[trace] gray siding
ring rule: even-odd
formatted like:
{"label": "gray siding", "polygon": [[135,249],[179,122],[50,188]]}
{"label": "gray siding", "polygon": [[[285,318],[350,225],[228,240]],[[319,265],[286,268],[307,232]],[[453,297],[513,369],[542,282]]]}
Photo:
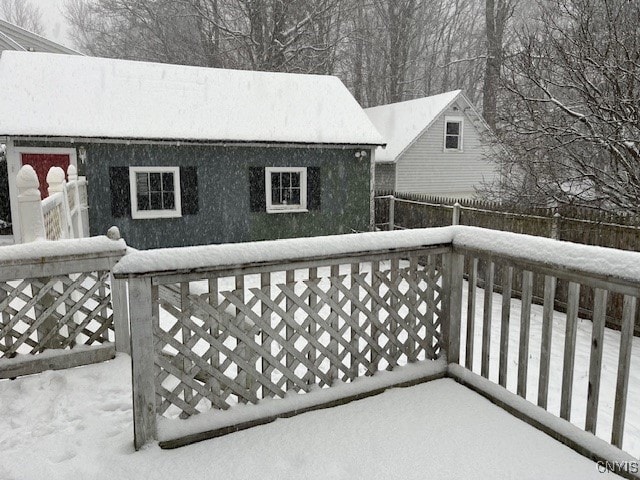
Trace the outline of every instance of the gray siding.
{"label": "gray siding", "polygon": [[[348,233],[354,230],[367,230],[369,219],[369,162],[355,159],[355,150],[343,149],[272,148],[264,147],[220,147],[104,144],[87,144],[88,161],[86,167],[89,184],[90,224],[92,234],[104,234],[111,225],[117,225],[128,244],[137,248],[149,248],[258,240],[302,236]],[[199,213],[178,218],[134,220],[126,217],[114,218],[111,212],[111,198],[109,168],[118,166],[168,166],[197,167]],[[249,167],[263,167],[267,166],[296,166],[319,167],[322,189],[320,210],[306,213],[282,213],[250,212]]]}
{"label": "gray siding", "polygon": [[386,190],[395,190],[395,171],[396,165],[392,163],[377,163],[375,166],[375,187],[377,191]]}
{"label": "gray siding", "polygon": [[[483,180],[491,180],[497,174],[497,166],[493,163],[486,160],[491,151],[489,147],[482,145],[480,135],[470,116],[463,112],[463,106],[459,105],[457,112],[451,107],[440,116],[423,135],[401,155],[396,164],[396,191],[443,196],[460,197],[473,197],[474,187],[479,186]],[[459,152],[444,151],[445,116],[463,116],[463,151]]]}

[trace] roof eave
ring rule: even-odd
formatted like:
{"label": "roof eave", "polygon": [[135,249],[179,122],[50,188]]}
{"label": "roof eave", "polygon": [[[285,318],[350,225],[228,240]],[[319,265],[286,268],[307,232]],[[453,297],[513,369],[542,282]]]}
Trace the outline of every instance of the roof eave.
{"label": "roof eave", "polygon": [[119,143],[123,144],[140,143],[150,143],[202,145],[231,146],[261,146],[288,147],[341,148],[372,148],[385,147],[387,143],[355,142],[314,142],[292,141],[250,140],[216,139],[159,138],[143,137],[118,137],[100,136],[96,137],[78,136],[66,135],[68,136],[54,135],[30,134],[4,134],[0,133],[0,137],[9,137],[23,141],[52,141],[68,143]]}

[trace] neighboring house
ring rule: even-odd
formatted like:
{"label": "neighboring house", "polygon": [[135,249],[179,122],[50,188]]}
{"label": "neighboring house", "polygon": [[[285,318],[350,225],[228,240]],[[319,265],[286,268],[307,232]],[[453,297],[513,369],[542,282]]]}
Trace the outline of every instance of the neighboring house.
{"label": "neighboring house", "polygon": [[498,170],[495,164],[489,161],[491,149],[483,140],[483,135],[489,132],[488,127],[461,90],[457,90],[428,97],[365,109],[366,113],[388,144],[385,148],[378,148],[375,153],[375,184],[377,190],[390,190],[406,193],[414,193],[461,198],[473,197],[475,187],[494,178]]}
{"label": "neighboring house", "polygon": [[[21,51],[54,53],[82,55],[80,53],[31,32],[6,21],[0,19],[0,51],[8,50]],[[4,160],[4,155],[0,154],[0,242],[2,235],[11,233],[11,227],[5,228],[5,222],[10,222],[11,217],[8,190],[8,180],[6,164]],[[34,155],[26,162],[33,162],[37,164],[40,157]],[[38,167],[35,165],[39,174],[44,170],[44,166]],[[55,165],[55,158],[50,158],[44,160],[50,163],[53,159]],[[14,109],[4,110],[5,114],[12,111]],[[65,157],[57,157],[60,159],[65,160]],[[58,166],[64,167],[64,163]],[[68,165],[68,157],[66,160]]]}
{"label": "neighboring house", "polygon": [[25,51],[36,52],[55,53],[77,55],[83,55],[76,51],[31,32],[4,20],[0,19],[0,51],[5,50]]}
{"label": "neighboring house", "polygon": [[[112,225],[117,225],[130,246],[147,248],[244,241],[300,236],[343,233],[370,228],[373,189],[371,183],[372,151],[384,141],[344,85],[336,77],[216,69],[76,56],[31,53],[3,52],[0,58],[0,109],[13,113],[0,119],[0,134],[6,137],[10,179],[30,155],[67,155],[69,161],[83,163],[89,186],[89,218],[91,234],[103,234]],[[11,187],[12,208],[15,216],[17,200],[15,188]]]}

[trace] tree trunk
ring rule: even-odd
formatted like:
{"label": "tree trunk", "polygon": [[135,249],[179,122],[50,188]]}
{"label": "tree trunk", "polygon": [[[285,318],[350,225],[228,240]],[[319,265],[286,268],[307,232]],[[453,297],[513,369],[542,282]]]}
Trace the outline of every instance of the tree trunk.
{"label": "tree trunk", "polygon": [[500,79],[501,71],[503,60],[503,37],[506,24],[511,15],[513,8],[510,0],[485,0],[485,8],[487,54],[483,90],[483,115],[488,125],[495,130],[496,122],[497,95]]}

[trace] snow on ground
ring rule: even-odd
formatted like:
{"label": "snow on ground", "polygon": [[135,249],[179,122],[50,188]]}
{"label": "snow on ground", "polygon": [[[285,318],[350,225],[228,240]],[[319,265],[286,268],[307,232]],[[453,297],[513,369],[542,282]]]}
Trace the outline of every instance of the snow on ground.
{"label": "snow on ground", "polygon": [[5,414],[0,417],[0,478],[10,480],[89,478],[94,479],[160,479],[191,478],[336,479],[443,478],[593,479],[615,478],[599,473],[597,465],[508,414],[481,397],[451,380],[440,380],[410,388],[390,390],[381,395],[336,408],[313,412],[178,449],[161,451],[155,444],[137,453],[132,448],[132,432],[129,356],[119,355],[114,361],[0,382],[0,402]]}
{"label": "snow on ground", "polygon": [[[601,385],[596,434],[603,439],[610,442],[614,405],[620,337],[620,331],[606,328],[604,333]],[[577,319],[576,352],[572,398],[571,422],[583,429],[585,424],[592,325],[590,320]],[[623,449],[635,457],[640,457],[640,338],[634,336],[633,343]],[[552,333],[550,380],[548,403],[548,411],[559,417],[562,379],[566,318],[564,313],[554,312]],[[543,306],[532,305],[530,330],[527,399],[537,405]],[[517,385],[518,360],[521,304],[520,300],[511,299],[507,389],[515,393]],[[499,350],[502,296],[494,292],[492,310],[490,380],[498,383]],[[474,372],[480,374],[484,290],[478,287],[476,295],[476,313],[474,335]],[[466,335],[466,324],[467,286],[465,281],[463,296],[463,320],[461,339],[462,351],[461,364],[464,364],[464,347]]]}

